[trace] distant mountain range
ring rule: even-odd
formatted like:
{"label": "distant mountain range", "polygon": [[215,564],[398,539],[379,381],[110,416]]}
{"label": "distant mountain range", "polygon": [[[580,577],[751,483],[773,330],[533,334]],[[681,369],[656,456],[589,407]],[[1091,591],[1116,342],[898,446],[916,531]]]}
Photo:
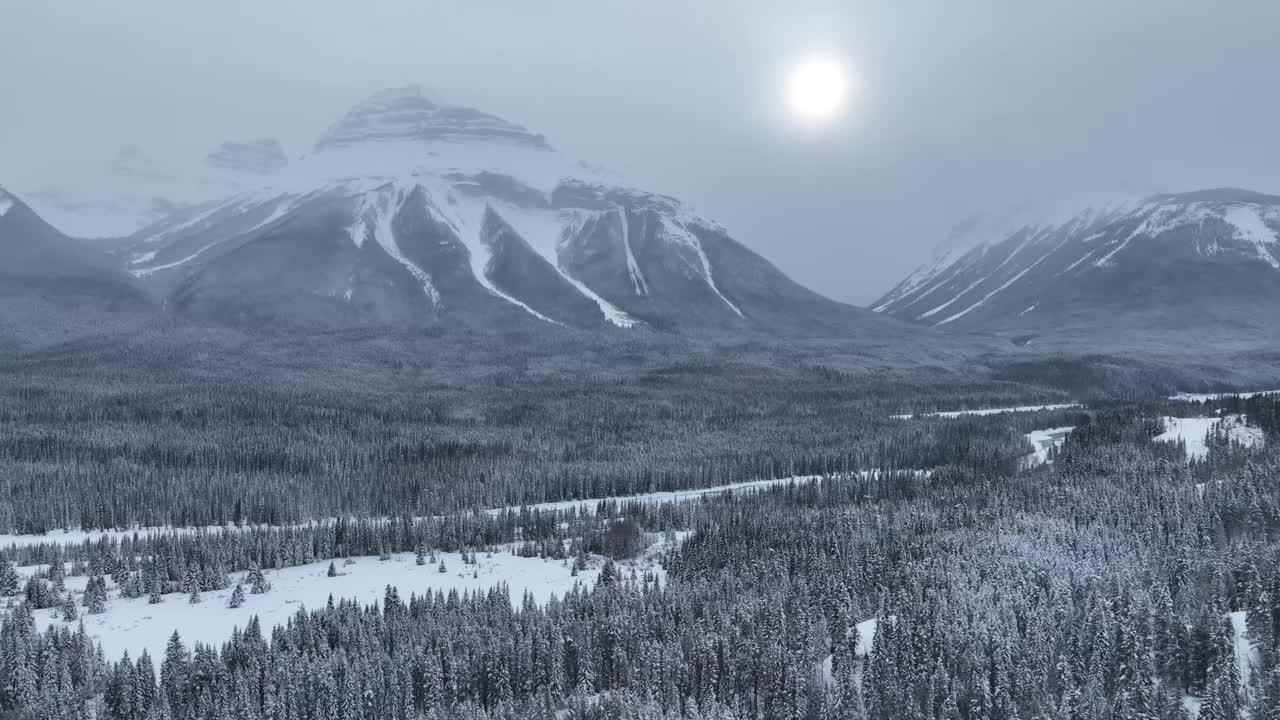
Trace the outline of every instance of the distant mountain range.
{"label": "distant mountain range", "polygon": [[990,342],[1103,350],[1155,339],[1269,348],[1280,331],[1280,198],[1241,190],[1225,189],[1085,203],[1061,212],[1027,209],[1000,217],[978,217],[959,226],[934,257],[867,310],[829,300],[797,284],[718,225],[674,198],[636,188],[606,171],[567,158],[545,136],[480,110],[449,105],[414,86],[377,92],[339,118],[303,157],[291,160],[270,137],[224,143],[209,153],[197,172],[159,171],[140,148],[125,148],[102,180],[89,173],[58,189],[0,195],[0,311],[4,337],[57,339],[155,314],[250,329],[459,328],[498,331],[555,328],[590,331],[827,337],[888,346],[944,348],[960,334],[994,335]]}
{"label": "distant mountain range", "polygon": [[103,330],[134,321],[149,310],[151,303],[140,287],[108,256],[85,243],[69,238],[45,222],[21,200],[0,188],[0,350],[33,342],[53,342]]}
{"label": "distant mountain range", "polygon": [[243,326],[320,328],[452,326],[494,328],[561,326],[571,328],[698,332],[763,332],[885,339],[920,335],[906,324],[824,298],[792,281],[766,260],[735,241],[725,229],[673,198],[637,189],[608,174],[567,158],[543,136],[480,110],[444,104],[416,86],[378,92],[346,113],[320,137],[309,154],[291,163],[278,143],[269,139],[225,143],[210,154],[200,172],[180,177],[152,171],[142,151],[125,151],[106,184],[35,193],[32,206],[63,222],[73,236],[109,238],[93,245],[112,251],[116,269],[157,304],[180,315]]}
{"label": "distant mountain range", "polygon": [[872,306],[875,311],[914,322],[959,331],[995,332],[1022,342],[1058,342],[1084,336],[1097,340],[1151,337],[1181,337],[1186,343],[1225,340],[1274,345],[1280,330],[1280,198],[1231,188],[1110,201],[1055,215],[1024,213],[997,219],[978,218],[962,226],[938,250],[933,261],[917,270]]}

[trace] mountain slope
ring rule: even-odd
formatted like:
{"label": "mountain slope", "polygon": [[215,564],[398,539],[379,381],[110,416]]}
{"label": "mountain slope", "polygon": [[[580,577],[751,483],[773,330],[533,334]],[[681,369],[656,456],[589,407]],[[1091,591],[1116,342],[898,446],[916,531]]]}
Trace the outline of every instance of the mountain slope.
{"label": "mountain slope", "polygon": [[935,254],[935,260],[911,275],[872,306],[878,312],[930,325],[961,330],[988,331],[1038,338],[1083,334],[1136,333],[1142,336],[1196,332],[1185,337],[1273,341],[1280,326],[1280,198],[1242,190],[1220,189],[1110,202],[1052,219],[1015,218],[994,226],[976,222],[962,228]]}
{"label": "mountain slope", "polygon": [[674,199],[628,187],[611,176],[565,158],[541,135],[481,111],[444,105],[414,87],[379,92],[350,110],[318,140],[310,156],[269,174],[251,190],[174,215],[132,237],[120,258],[131,273],[177,310],[220,321],[330,327],[382,324],[417,326],[457,324],[485,328],[552,325],[595,330],[603,328],[911,335],[902,324],[821,297],[792,282],[765,260],[731,239],[725,230]]}
{"label": "mountain slope", "polygon": [[0,188],[0,347],[68,339],[141,317],[151,308],[144,293],[132,283],[130,278],[114,266],[111,259],[88,246],[67,237],[48,224],[22,201]]}

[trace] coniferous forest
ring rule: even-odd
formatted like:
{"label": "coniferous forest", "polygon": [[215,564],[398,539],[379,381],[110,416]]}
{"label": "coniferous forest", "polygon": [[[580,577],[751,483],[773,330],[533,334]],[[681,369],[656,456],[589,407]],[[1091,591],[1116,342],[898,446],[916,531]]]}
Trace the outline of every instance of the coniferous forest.
{"label": "coniferous forest", "polygon": [[[891,416],[929,410],[1070,403],[1071,389],[990,374],[945,378],[949,391],[912,372],[870,375],[822,367],[761,370],[698,362],[599,381],[602,388],[549,375],[536,382],[422,386],[412,395],[285,387],[255,381],[172,384],[140,377],[95,389],[43,381],[37,371],[6,375],[0,444],[4,532],[16,534],[75,528],[136,530],[77,542],[28,538],[1,550],[0,713],[17,718],[336,720],[340,718],[759,718],[869,720],[1215,720],[1280,718],[1280,401],[1272,396],[1201,401],[1087,399],[1079,407],[953,418]],[[271,578],[291,567],[327,567],[331,578],[353,559],[374,562],[411,552],[428,573],[445,553],[522,555],[598,570],[595,579],[542,602],[499,583],[484,590],[413,594],[388,584],[375,604],[332,595],[323,607],[301,607],[281,626],[253,619],[217,644],[190,642],[177,626],[162,654],[104,654],[86,623],[124,603],[198,604],[231,589],[231,607],[276,593]],[[671,503],[613,501],[537,508],[536,503],[640,494],[776,478],[768,488]],[[1244,444],[1227,433],[1157,442],[1166,417],[1234,417],[1265,442]],[[1025,466],[1031,430],[1074,427],[1043,465]],[[662,547],[656,565],[637,571],[625,561]],[[1136,397],[1147,389],[1128,375],[1120,381]],[[1204,457],[1187,458],[1192,439],[1205,443]]]}

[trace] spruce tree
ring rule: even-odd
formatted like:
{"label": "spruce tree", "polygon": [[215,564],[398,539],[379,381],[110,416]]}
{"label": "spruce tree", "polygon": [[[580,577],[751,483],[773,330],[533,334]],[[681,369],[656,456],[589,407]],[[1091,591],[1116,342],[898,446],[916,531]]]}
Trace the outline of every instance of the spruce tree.
{"label": "spruce tree", "polygon": [[76,602],[72,594],[68,592],[61,606],[62,619],[69,622],[77,620],[79,616]]}
{"label": "spruce tree", "polygon": [[263,594],[269,591],[271,587],[260,567],[255,564],[250,570],[248,579],[251,587],[250,593],[256,595]]}
{"label": "spruce tree", "polygon": [[86,585],[85,598],[84,596],[85,604],[90,614],[102,614],[105,610],[105,606],[107,598],[106,582],[102,576],[93,576]]}
{"label": "spruce tree", "polygon": [[5,597],[17,594],[20,588],[20,579],[18,574],[12,563],[2,555],[0,555],[0,597]]}

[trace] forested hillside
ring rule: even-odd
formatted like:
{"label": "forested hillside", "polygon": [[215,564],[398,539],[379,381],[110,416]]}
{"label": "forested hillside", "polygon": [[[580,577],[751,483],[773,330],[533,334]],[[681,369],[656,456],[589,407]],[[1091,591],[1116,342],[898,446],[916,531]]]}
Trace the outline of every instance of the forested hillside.
{"label": "forested hillside", "polygon": [[873,360],[836,349],[826,353],[761,345],[694,351],[673,344],[663,359],[652,342],[615,346],[582,343],[579,358],[561,348],[540,352],[460,345],[457,337],[405,346],[375,340],[359,344],[342,339],[357,350],[338,355],[321,346],[268,345],[228,350],[223,345],[72,347],[0,362],[0,478],[8,491],[0,496],[0,532],[42,532],[55,529],[296,522],[339,515],[426,515],[463,509],[711,486],[740,481],[869,469],[927,468],[951,462],[989,468],[1027,453],[1020,433],[1000,422],[904,423],[889,416],[910,411],[1065,401],[1067,392],[977,371],[861,368]]}

